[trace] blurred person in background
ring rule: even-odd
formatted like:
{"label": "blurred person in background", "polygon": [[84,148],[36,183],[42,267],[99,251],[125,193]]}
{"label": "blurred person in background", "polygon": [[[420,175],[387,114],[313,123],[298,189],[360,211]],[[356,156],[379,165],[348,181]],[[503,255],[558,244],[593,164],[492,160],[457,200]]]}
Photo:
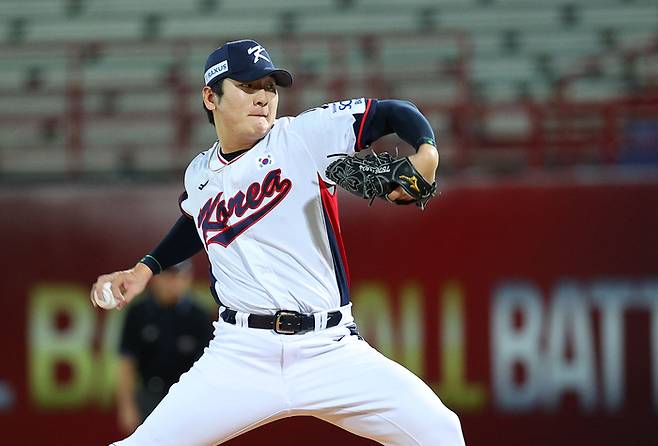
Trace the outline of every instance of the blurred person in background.
{"label": "blurred person in background", "polygon": [[123,433],[130,434],[147,417],[167,393],[169,389],[192,365],[202,354],[212,336],[212,325],[209,313],[192,299],[189,292],[193,277],[192,264],[189,259],[170,268],[152,279],[145,296],[128,309],[122,330],[120,344],[119,376],[117,382],[117,403],[119,426]]}

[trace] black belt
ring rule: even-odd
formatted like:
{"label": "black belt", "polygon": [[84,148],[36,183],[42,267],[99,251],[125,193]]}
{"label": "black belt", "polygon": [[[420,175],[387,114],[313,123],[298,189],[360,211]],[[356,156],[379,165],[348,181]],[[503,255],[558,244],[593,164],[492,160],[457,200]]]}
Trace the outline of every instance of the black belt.
{"label": "black belt", "polygon": [[[274,315],[260,315],[250,314],[248,317],[248,327],[253,328],[274,330],[277,334],[297,334],[315,330],[315,317],[312,315],[307,315],[292,311],[281,310]],[[342,314],[339,310],[327,313],[327,328],[337,326],[342,318]],[[225,309],[221,314],[221,318],[226,322],[235,325],[236,319],[237,311],[229,309]]]}

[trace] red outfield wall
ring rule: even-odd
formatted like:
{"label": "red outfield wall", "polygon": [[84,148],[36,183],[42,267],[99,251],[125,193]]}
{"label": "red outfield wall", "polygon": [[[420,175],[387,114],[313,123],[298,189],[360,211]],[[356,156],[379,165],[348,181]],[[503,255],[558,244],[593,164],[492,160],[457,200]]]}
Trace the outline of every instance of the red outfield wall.
{"label": "red outfield wall", "polygon": [[[583,184],[565,181],[538,185],[452,186],[423,213],[411,208],[391,208],[380,202],[369,209],[364,201],[342,200],[343,231],[350,265],[355,315],[367,340],[420,375],[460,415],[468,445],[580,445],[655,444],[658,437],[658,182]],[[4,444],[101,445],[119,437],[112,404],[114,350],[121,313],[94,311],[87,303],[88,286],[99,273],[129,266],[154,244],[177,216],[177,188],[125,188],[82,190],[71,186],[42,189],[0,191],[2,254],[1,340],[4,353],[0,373],[0,427]],[[289,444],[372,444],[316,420],[298,418],[269,425],[227,443],[232,445]],[[205,259],[198,257],[199,283],[205,289]]]}

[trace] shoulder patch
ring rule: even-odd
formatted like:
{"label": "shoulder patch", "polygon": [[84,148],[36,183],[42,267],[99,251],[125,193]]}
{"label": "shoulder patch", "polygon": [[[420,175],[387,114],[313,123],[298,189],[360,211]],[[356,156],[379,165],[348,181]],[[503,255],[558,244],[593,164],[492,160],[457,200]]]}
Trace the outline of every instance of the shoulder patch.
{"label": "shoulder patch", "polygon": [[327,104],[326,104],[332,117],[335,116],[341,116],[347,114],[351,114],[351,115],[364,113],[366,108],[366,100],[363,98],[344,100]]}
{"label": "shoulder patch", "polygon": [[324,105],[305,110],[306,111],[301,112],[298,116],[304,115],[304,114],[315,111],[329,108],[329,105],[325,104]]}

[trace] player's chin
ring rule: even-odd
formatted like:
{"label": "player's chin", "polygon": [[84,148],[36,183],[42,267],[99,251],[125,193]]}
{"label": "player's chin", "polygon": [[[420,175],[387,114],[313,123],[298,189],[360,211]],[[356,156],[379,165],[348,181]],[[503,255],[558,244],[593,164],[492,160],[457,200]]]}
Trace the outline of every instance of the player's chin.
{"label": "player's chin", "polygon": [[268,119],[264,117],[253,117],[255,122],[253,123],[252,130],[253,135],[257,138],[261,138],[267,134],[270,129],[272,125]]}

